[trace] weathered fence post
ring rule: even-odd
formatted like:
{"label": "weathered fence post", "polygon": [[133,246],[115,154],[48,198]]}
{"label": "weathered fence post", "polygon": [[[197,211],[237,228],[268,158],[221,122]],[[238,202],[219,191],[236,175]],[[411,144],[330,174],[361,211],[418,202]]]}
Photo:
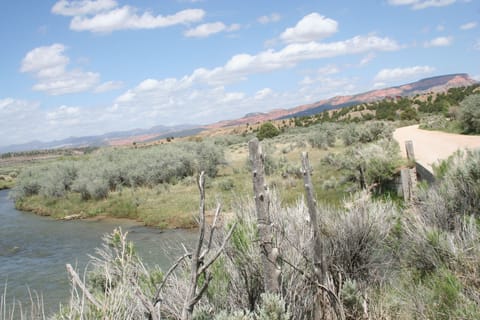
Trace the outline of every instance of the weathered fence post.
{"label": "weathered fence post", "polygon": [[[318,212],[316,202],[313,191],[313,185],[311,181],[311,176],[310,172],[311,170],[308,158],[308,154],[306,152],[302,152],[301,157],[303,178],[308,210],[312,231],[311,254],[313,267],[316,278],[319,284],[323,285],[325,284],[326,270],[325,260],[323,246],[321,240],[321,236],[319,228],[319,221],[317,221]],[[318,320],[324,318],[325,308],[325,296],[320,291],[317,296],[317,300],[313,317],[314,320]]]}
{"label": "weathered fence post", "polygon": [[249,143],[249,152],[252,165],[253,188],[255,200],[257,220],[260,247],[262,255],[263,274],[264,286],[266,292],[279,293],[279,282],[281,270],[277,267],[277,263],[279,256],[278,249],[273,246],[273,232],[269,212],[270,201],[268,192],[268,188],[265,181],[264,162],[264,156],[258,139],[254,137]]}
{"label": "weathered fence post", "polygon": [[404,201],[409,202],[414,198],[414,190],[416,186],[417,180],[416,165],[414,151],[413,142],[410,140],[405,141],[405,145],[407,157],[407,159],[415,164],[412,168],[406,168],[401,170],[401,179],[403,195]]}
{"label": "weathered fence post", "polygon": [[319,221],[317,220],[318,212],[315,198],[313,192],[313,185],[311,181],[310,166],[307,153],[303,151],[301,156],[302,164],[302,168],[303,178],[306,195],[307,203],[313,236],[312,243],[312,254],[314,271],[319,283],[324,284],[325,282],[326,266],[323,246],[321,240],[321,236],[319,228]]}
{"label": "weathered fence post", "polygon": [[413,145],[413,141],[409,140],[407,141],[405,141],[405,145],[406,151],[407,159],[411,161],[415,161],[415,158]]}
{"label": "weathered fence post", "polygon": [[327,319],[334,319],[334,311],[337,319],[345,319],[344,310],[339,300],[332,287],[334,287],[333,281],[328,277],[325,250],[320,230],[321,218],[318,212],[317,205],[314,195],[313,186],[311,179],[311,169],[308,158],[308,152],[302,152],[301,156],[303,177],[308,209],[312,231],[311,254],[313,267],[317,285],[319,290],[315,307],[313,318],[314,320]]}

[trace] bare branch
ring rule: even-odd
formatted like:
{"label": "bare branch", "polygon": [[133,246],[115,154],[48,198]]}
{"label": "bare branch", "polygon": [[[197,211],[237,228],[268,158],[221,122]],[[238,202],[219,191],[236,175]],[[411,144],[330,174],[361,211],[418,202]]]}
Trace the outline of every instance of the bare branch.
{"label": "bare branch", "polygon": [[198,274],[199,275],[205,272],[209,267],[219,256],[224,250],[226,244],[232,235],[235,228],[236,228],[237,222],[235,222],[230,229],[228,233],[224,239],[221,246],[213,256],[199,269]]}
{"label": "bare branch", "polygon": [[175,263],[171,266],[165,275],[163,280],[159,286],[155,295],[154,301],[154,305],[161,301],[160,296],[160,294],[168,279],[173,272],[179,265],[182,261],[188,257],[191,257],[192,253],[191,253],[186,252],[183,256],[179,257]]}
{"label": "bare branch", "polygon": [[97,309],[102,310],[102,306],[94,297],[88,290],[84,284],[81,280],[78,275],[70,264],[66,264],[66,268],[68,272],[71,276],[72,283],[78,285],[85,295],[85,296]]}

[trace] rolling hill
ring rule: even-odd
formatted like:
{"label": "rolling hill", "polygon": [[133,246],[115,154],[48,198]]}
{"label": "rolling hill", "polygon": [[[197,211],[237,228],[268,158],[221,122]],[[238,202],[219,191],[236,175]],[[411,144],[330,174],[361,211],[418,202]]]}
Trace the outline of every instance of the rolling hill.
{"label": "rolling hill", "polygon": [[360,103],[375,101],[390,97],[409,96],[431,92],[443,92],[453,87],[469,86],[476,83],[467,73],[444,75],[427,78],[408,84],[360,93],[355,95],[339,96],[309,104],[302,105],[289,109],[276,109],[265,113],[259,112],[250,113],[241,118],[222,121],[205,126],[185,125],[170,127],[160,125],[147,129],[137,129],[126,131],[112,132],[97,136],[71,137],[66,139],[48,142],[34,141],[23,144],[0,147],[0,153],[47,149],[116,145],[130,145],[134,142],[148,142],[171,136],[177,137],[193,135],[204,130],[210,130],[249,123],[253,123],[311,115],[327,110],[341,108]]}

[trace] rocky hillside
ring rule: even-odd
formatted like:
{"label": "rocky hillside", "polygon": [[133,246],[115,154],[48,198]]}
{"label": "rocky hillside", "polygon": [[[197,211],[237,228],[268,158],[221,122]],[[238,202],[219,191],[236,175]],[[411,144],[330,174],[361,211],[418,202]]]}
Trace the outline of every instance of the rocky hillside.
{"label": "rocky hillside", "polygon": [[469,86],[477,82],[468,76],[468,74],[453,74],[449,75],[445,75],[428,78],[404,85],[371,91],[354,95],[344,96],[339,96],[309,104],[303,105],[290,109],[281,109],[273,110],[267,113],[258,113],[246,115],[245,117],[238,119],[223,121],[208,126],[208,128],[215,128],[238,125],[248,123],[252,123],[310,115],[322,112],[323,110],[335,109],[360,103],[376,101],[389,97],[409,96],[431,92],[444,92],[453,87]]}

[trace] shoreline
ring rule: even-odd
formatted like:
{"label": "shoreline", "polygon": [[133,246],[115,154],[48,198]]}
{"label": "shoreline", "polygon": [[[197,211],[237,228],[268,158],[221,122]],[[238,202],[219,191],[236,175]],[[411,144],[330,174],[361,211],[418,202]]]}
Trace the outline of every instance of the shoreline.
{"label": "shoreline", "polygon": [[[195,224],[194,214],[192,214],[192,219],[184,222],[184,223],[173,222],[160,225],[150,224],[138,217],[118,216],[108,214],[88,215],[81,208],[78,210],[70,210],[67,214],[67,212],[58,213],[58,207],[56,212],[55,208],[51,208],[44,204],[39,206],[32,205],[32,203],[24,200],[19,203],[14,203],[15,209],[22,212],[50,218],[50,219],[61,222],[68,222],[78,220],[94,222],[127,222],[132,224],[132,226],[139,226],[152,228],[163,231],[172,230],[194,230],[198,228]],[[207,221],[211,220],[210,214],[207,214]],[[59,211],[64,211],[64,209]]]}

